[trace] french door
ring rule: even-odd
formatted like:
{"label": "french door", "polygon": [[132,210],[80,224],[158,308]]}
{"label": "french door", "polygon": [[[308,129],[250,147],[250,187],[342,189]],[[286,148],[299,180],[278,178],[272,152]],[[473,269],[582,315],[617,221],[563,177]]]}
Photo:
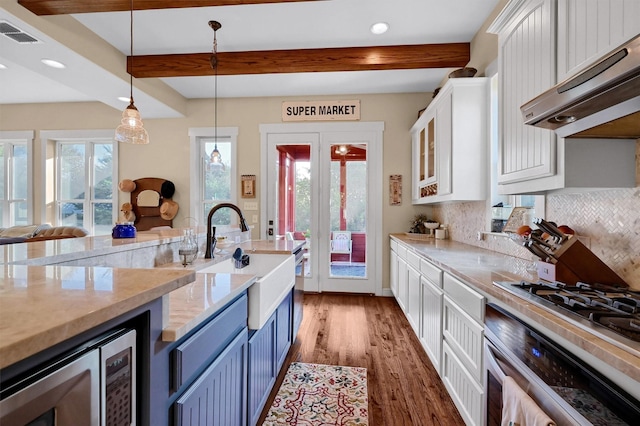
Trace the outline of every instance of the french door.
{"label": "french door", "polygon": [[262,237],[268,239],[292,239],[305,241],[305,291],[317,292],[321,291],[381,294],[381,186],[381,153],[382,123],[335,123],[319,124],[261,125],[263,170],[261,197]]}

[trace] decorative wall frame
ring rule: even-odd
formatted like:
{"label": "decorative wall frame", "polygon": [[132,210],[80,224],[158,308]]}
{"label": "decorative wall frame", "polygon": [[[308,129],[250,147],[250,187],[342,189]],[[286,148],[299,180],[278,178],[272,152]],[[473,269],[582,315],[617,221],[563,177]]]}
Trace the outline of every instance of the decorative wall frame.
{"label": "decorative wall frame", "polygon": [[241,179],[242,189],[241,194],[242,198],[256,198],[256,175],[241,175]]}
{"label": "decorative wall frame", "polygon": [[395,174],[397,175],[389,175],[389,205],[402,205],[402,175]]}

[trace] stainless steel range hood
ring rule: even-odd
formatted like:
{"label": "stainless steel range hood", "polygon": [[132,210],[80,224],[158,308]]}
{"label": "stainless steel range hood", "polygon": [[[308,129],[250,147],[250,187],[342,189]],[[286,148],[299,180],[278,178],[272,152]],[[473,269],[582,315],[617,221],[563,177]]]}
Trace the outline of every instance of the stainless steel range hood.
{"label": "stainless steel range hood", "polygon": [[595,64],[571,78],[555,86],[522,106],[521,110],[526,124],[554,130],[560,137],[577,137],[620,138],[633,139],[640,138],[640,34],[612,52],[599,59]]}

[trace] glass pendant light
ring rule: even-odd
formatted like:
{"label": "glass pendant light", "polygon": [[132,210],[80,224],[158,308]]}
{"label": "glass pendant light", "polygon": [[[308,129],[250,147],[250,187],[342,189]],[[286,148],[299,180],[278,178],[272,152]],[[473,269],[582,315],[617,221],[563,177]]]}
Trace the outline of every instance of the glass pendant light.
{"label": "glass pendant light", "polygon": [[[115,141],[134,144],[149,144],[148,132],[144,129],[142,120],[139,111],[134,105],[133,92],[132,75],[130,72],[130,102],[126,109],[123,111],[121,123],[117,128],[115,132]],[[133,0],[131,0],[130,23],[130,50],[131,58],[133,58]]]}
{"label": "glass pendant light", "polygon": [[209,21],[209,26],[214,30],[213,51],[210,61],[211,66],[214,70],[214,106],[215,110],[214,115],[214,138],[215,144],[209,160],[211,165],[220,167],[224,170],[224,165],[221,154],[217,146],[217,133],[218,127],[217,123],[218,101],[217,90],[218,70],[217,41],[216,32],[221,28],[221,24],[217,21]]}
{"label": "glass pendant light", "polygon": [[214,149],[210,156],[210,162],[216,164],[222,164],[222,157],[217,147],[217,140],[214,146]]}

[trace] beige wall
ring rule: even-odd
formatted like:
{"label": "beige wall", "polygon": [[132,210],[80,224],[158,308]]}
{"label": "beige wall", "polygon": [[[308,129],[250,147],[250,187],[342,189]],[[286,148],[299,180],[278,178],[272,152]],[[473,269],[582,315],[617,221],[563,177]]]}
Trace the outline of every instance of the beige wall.
{"label": "beige wall", "polygon": [[500,0],[496,7],[472,40],[471,43],[471,58],[468,66],[478,69],[478,76],[484,76],[486,67],[498,57],[498,36],[485,32],[489,26],[495,19],[502,10],[509,0]]}

